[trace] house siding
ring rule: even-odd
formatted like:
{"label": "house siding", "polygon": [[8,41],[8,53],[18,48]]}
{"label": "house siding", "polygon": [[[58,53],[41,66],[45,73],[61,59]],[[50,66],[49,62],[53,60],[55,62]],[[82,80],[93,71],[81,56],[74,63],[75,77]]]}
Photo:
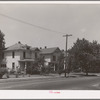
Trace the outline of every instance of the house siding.
{"label": "house siding", "polygon": [[35,53],[37,53],[37,58],[39,58],[40,54],[39,56],[39,51],[32,51],[31,56],[32,59],[37,59],[35,57]]}
{"label": "house siding", "polygon": [[[39,56],[39,52],[38,51],[24,50],[14,50],[12,51],[5,51],[4,54],[4,60],[5,58],[7,69],[8,67],[11,71],[12,67],[12,63],[16,64],[15,65],[15,69],[16,71],[16,67],[18,66],[21,67],[19,66],[24,66],[24,64],[22,63],[19,64],[20,59],[21,60],[28,59],[35,59],[35,51],[37,54],[37,59]],[[27,53],[24,55],[26,55],[25,59],[23,56],[23,52]],[[13,51],[15,55],[14,54],[14,58],[12,57],[12,53]]]}
{"label": "house siding", "polygon": [[47,65],[49,64],[50,61],[51,63],[52,55],[48,54],[47,55],[43,55],[44,57],[45,62],[46,60],[45,65]]}
{"label": "house siding", "polygon": [[54,55],[56,58],[55,62],[57,62],[58,59],[61,53],[59,50],[59,52],[55,52],[51,54],[41,54],[41,56],[44,56],[44,60],[46,61],[45,65],[48,65],[49,63],[54,61],[53,58]]}
{"label": "house siding", "polygon": [[5,52],[4,57],[6,61],[6,66],[11,69],[12,69],[12,63],[15,63],[15,69],[18,65],[19,67],[19,62],[18,62],[20,59],[20,52],[18,51],[14,51],[15,52],[15,55],[13,59],[12,54],[13,51],[8,51],[9,52]]}
{"label": "house siding", "polygon": [[[24,50],[26,51],[23,50],[18,52],[20,52],[20,60],[27,59],[31,59],[32,58],[31,55],[32,55],[31,51],[28,51]],[[25,52],[25,59],[23,56],[23,52]]]}

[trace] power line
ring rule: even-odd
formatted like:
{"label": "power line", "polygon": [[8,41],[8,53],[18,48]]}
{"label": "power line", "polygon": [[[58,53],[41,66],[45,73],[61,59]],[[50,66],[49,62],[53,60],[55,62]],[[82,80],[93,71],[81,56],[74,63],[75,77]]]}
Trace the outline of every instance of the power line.
{"label": "power line", "polygon": [[16,18],[3,14],[0,13],[0,15],[9,19],[11,19],[18,22],[29,25],[35,27],[45,30],[52,32],[58,33],[62,33],[65,34],[65,33],[57,31],[43,27],[30,23]]}

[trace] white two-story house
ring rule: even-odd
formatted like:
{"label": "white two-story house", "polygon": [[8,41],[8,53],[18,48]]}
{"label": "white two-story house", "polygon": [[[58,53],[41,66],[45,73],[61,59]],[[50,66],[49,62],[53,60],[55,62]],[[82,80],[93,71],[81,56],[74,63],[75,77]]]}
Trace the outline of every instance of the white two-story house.
{"label": "white two-story house", "polygon": [[25,45],[20,42],[17,43],[7,48],[4,52],[4,58],[7,68],[11,69],[10,70],[14,69],[15,71],[17,67],[20,67],[23,71],[25,67],[32,66],[33,62],[34,64],[35,58],[36,60],[39,56],[39,54],[40,50],[37,48],[33,48],[27,45]]}

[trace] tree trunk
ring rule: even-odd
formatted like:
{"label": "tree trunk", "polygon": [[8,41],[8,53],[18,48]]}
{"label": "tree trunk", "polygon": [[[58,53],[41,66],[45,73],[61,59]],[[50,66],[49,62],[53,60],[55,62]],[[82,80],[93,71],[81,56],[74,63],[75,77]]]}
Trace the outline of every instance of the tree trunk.
{"label": "tree trunk", "polygon": [[88,76],[88,72],[86,72],[86,76]]}
{"label": "tree trunk", "polygon": [[69,74],[68,72],[68,77],[70,77]]}
{"label": "tree trunk", "polygon": [[90,65],[87,65],[86,70],[86,76],[88,76],[89,68],[88,66]]}
{"label": "tree trunk", "polygon": [[2,79],[2,76],[4,75],[0,75],[0,79]]}

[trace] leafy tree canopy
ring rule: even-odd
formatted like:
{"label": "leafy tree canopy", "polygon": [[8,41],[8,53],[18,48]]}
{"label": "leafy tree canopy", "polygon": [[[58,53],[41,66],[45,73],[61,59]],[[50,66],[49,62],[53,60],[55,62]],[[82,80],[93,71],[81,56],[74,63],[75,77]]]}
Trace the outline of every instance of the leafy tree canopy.
{"label": "leafy tree canopy", "polygon": [[89,70],[91,68],[92,64],[93,61],[97,61],[96,60],[100,51],[100,44],[97,43],[97,41],[90,42],[87,40],[83,38],[84,39],[80,39],[78,38],[71,49],[69,51],[69,55],[72,55],[72,64],[71,64],[73,67],[73,69],[77,68],[81,68],[82,70],[86,72],[87,75]]}

